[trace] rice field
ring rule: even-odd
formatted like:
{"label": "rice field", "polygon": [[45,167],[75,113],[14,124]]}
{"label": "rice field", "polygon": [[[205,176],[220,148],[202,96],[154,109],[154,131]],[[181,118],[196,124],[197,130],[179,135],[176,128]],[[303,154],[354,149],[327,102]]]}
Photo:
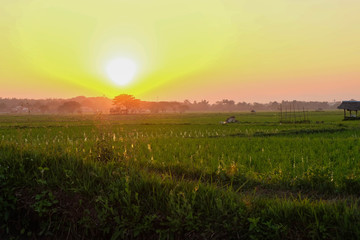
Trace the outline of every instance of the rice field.
{"label": "rice field", "polygon": [[[339,111],[309,113],[310,123],[298,124],[281,124],[277,113],[231,113],[227,114],[201,113],[115,116],[111,115],[33,116],[0,115],[0,238],[21,239],[216,239],[360,239],[360,208],[359,204],[360,184],[360,123],[356,121],[342,121],[343,112]],[[239,122],[223,125],[219,123],[233,114]]]}

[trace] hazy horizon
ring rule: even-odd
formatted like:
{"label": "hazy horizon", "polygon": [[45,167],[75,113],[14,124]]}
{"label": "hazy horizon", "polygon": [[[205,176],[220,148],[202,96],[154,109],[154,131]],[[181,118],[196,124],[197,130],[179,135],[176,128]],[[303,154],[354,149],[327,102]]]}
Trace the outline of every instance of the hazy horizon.
{"label": "hazy horizon", "polygon": [[[191,102],[191,103],[195,102],[199,102],[205,100],[209,102],[209,104],[214,104],[219,101],[226,100],[232,100],[236,102],[234,103],[243,102],[249,103],[251,104],[256,103],[265,104],[273,102],[276,102],[281,103],[282,101],[289,102],[293,101],[304,102],[327,102],[329,103],[345,101],[355,100],[357,101],[358,99],[347,99],[319,100],[315,100],[309,99],[311,100],[291,99],[282,99],[278,100],[262,101],[264,102],[258,101],[250,101],[240,100],[229,98],[219,98],[212,101],[208,99],[204,98],[201,98],[197,99],[139,99],[142,101],[151,101],[158,102],[162,101],[169,102],[183,102],[187,100]],[[112,100],[113,98],[106,96],[92,96],[76,95],[78,96],[64,97],[46,97],[48,98],[43,97],[35,98],[13,97],[4,97],[0,96],[0,99],[8,99],[29,100],[48,100],[52,99],[57,100],[55,99],[63,100],[74,99],[79,97],[92,98],[99,98],[104,97],[108,99]]]}

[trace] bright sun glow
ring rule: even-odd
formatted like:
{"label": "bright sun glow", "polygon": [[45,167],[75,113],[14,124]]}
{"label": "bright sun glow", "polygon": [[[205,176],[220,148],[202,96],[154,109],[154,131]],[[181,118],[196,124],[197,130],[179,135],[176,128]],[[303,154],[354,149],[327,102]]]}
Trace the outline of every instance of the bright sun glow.
{"label": "bright sun glow", "polygon": [[133,79],[136,73],[137,69],[135,62],[130,59],[126,58],[118,58],[109,62],[106,67],[106,71],[111,80],[118,85],[124,86],[125,85],[129,84]]}

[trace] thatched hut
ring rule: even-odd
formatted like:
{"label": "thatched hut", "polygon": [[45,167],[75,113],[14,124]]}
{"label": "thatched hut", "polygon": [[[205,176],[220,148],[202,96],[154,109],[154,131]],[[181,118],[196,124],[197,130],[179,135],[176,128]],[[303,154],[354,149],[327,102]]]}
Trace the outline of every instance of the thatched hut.
{"label": "thatched hut", "polygon": [[[358,110],[360,110],[360,101],[343,101],[338,107],[338,109],[343,109],[344,111],[344,120],[351,120],[360,119],[360,117],[357,116]],[[347,116],[346,112],[349,112],[349,116]],[[355,112],[355,114],[352,113]]]}

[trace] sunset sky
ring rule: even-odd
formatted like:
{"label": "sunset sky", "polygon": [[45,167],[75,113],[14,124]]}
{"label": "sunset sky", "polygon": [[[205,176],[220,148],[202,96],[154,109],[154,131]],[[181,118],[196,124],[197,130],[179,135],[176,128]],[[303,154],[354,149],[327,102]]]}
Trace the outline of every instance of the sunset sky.
{"label": "sunset sky", "polygon": [[[0,0],[0,97],[37,98],[67,98],[81,95],[113,97],[121,93],[132,94],[143,100],[197,100],[206,99],[212,102],[226,98],[238,101],[259,102],[286,100],[332,100],[360,99],[360,0],[143,0],[104,0],[100,1],[74,0]],[[119,85],[111,79],[107,71],[112,60],[121,58],[130,61],[136,65],[132,79],[127,85]]]}

